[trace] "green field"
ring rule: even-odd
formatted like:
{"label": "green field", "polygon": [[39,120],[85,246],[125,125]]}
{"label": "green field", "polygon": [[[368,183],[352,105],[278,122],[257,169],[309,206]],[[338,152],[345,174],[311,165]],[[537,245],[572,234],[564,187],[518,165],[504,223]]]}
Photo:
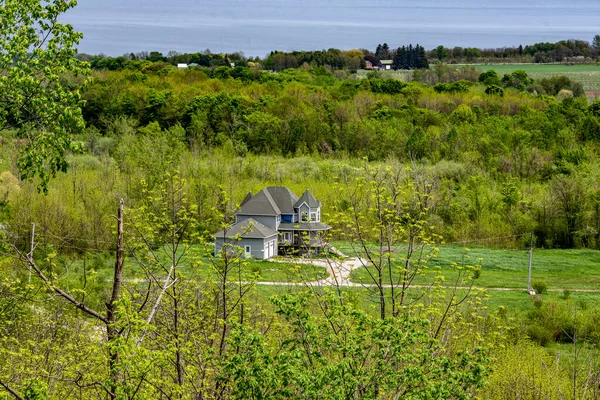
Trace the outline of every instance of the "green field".
{"label": "green field", "polygon": [[523,70],[530,74],[534,73],[549,74],[579,73],[592,72],[600,72],[600,65],[576,65],[554,64],[473,64],[478,70],[483,72],[492,69],[501,74],[511,73],[516,70]]}
{"label": "green field", "polygon": [[511,73],[516,70],[524,70],[532,79],[540,79],[555,76],[565,76],[582,84],[586,92],[600,92],[600,65],[575,65],[553,64],[479,64],[474,66],[481,72],[493,69],[500,75]]}
{"label": "green field", "polygon": [[[242,273],[241,279],[248,281],[279,282],[300,282],[317,280],[326,278],[328,275],[325,268],[313,265],[288,262],[279,262],[251,259],[247,259],[240,265]],[[187,277],[214,280],[218,279],[218,275],[213,264],[217,260],[207,256],[197,257],[192,256],[188,259],[183,259],[178,271]],[[113,280],[114,257],[108,254],[85,261],[85,271],[93,276],[97,282]],[[84,269],[84,260],[78,260],[72,261],[62,260],[61,274],[66,280],[71,282],[83,279]],[[124,278],[130,280],[145,279],[144,267],[134,258],[127,258],[124,267]],[[167,274],[155,263],[148,263],[150,269],[156,272],[159,277]],[[236,280],[240,278],[236,273],[230,273],[229,279]],[[234,265],[231,270],[237,272],[238,268]],[[169,265],[163,260],[164,266]]]}
{"label": "green field", "polygon": [[[440,247],[438,256],[429,260],[429,271],[415,282],[422,284],[430,282],[433,275],[440,274],[446,277],[447,282],[451,282],[458,276],[451,266],[453,262],[459,265],[477,265],[481,260],[482,270],[476,285],[485,288],[500,288],[527,289],[528,262],[529,258],[527,250],[506,250],[479,248],[471,248],[467,251],[464,247],[458,246],[445,245]],[[555,249],[549,250],[535,249],[533,255],[532,282],[539,281],[545,282],[550,290],[560,290],[564,289],[577,290],[587,289],[600,291],[600,251],[580,249],[576,250],[565,250]],[[367,271],[363,269],[357,269],[351,276],[351,280],[358,283],[371,283]],[[351,248],[346,244],[336,242],[335,246],[346,253],[351,253]],[[394,257],[401,258],[401,249],[398,250]],[[400,271],[395,271],[394,278],[396,279]]]}
{"label": "green field", "polygon": [[[482,72],[494,69],[500,76],[511,73],[516,70],[525,70],[532,79],[539,79],[562,75],[567,77],[582,84],[586,92],[600,92],[600,65],[575,65],[553,64],[456,64],[452,66],[457,68],[473,66]],[[407,81],[412,78],[412,71],[382,71],[383,76]],[[359,70],[356,75],[360,78],[366,78],[368,70]]]}
{"label": "green field", "polygon": [[[467,250],[462,246],[442,245],[438,256],[429,260],[427,272],[416,279],[415,284],[430,284],[438,275],[444,275],[446,285],[451,286],[458,275],[451,265],[475,265],[481,262],[482,268],[480,276],[476,281],[475,285],[489,290],[489,305],[494,309],[503,306],[516,312],[526,312],[534,307],[532,299],[526,294],[528,261],[528,250],[506,250],[483,248],[471,248]],[[600,300],[600,251],[586,250],[535,249],[533,255],[532,282],[541,281],[547,284],[549,292],[544,298],[562,300],[563,289],[571,290],[570,300],[592,304]],[[307,264],[299,264],[292,261],[280,262],[257,260],[246,260],[241,270],[243,281],[300,283],[314,281],[328,277],[325,268]],[[112,278],[114,258],[107,252],[86,261],[86,269],[89,289],[96,288],[100,291]],[[83,282],[84,271],[83,260],[55,260],[64,287],[80,287]],[[212,265],[210,256],[190,257],[194,261],[194,266],[185,260],[179,270],[185,276],[194,279],[219,279]],[[145,279],[145,275],[138,262],[130,258],[126,262],[124,273],[127,280]],[[259,285],[259,290],[266,298],[273,294],[299,290],[301,288],[284,285],[267,286]],[[372,284],[371,278],[363,267],[352,272],[351,281],[357,283]],[[335,246],[349,256],[355,256],[349,243],[333,242]],[[368,296],[370,289],[349,287],[342,290],[359,291]],[[398,248],[393,257],[401,258],[402,249]],[[229,277],[233,280],[241,279],[236,273]],[[509,288],[514,290],[494,290],[498,288]],[[394,280],[398,277],[399,271],[395,271]],[[584,292],[580,290],[590,290],[598,292]]]}

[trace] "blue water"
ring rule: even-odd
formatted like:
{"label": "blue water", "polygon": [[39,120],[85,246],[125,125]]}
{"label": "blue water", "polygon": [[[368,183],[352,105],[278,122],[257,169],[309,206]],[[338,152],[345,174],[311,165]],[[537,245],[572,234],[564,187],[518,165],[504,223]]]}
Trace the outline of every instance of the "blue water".
{"label": "blue water", "polygon": [[265,56],[270,50],[313,50],[333,47],[342,49],[363,48],[374,49],[378,43],[387,42],[392,48],[411,43],[418,43],[429,49],[441,45],[448,47],[493,47],[514,46],[573,38],[591,41],[594,35],[600,34],[600,0],[451,0],[445,1],[423,0],[419,1],[367,0],[161,0],[79,0],[79,5],[66,13],[63,19],[85,34],[78,50],[85,53],[115,55],[140,51],[162,51],[197,52],[208,48],[215,52],[243,51],[247,56]]}

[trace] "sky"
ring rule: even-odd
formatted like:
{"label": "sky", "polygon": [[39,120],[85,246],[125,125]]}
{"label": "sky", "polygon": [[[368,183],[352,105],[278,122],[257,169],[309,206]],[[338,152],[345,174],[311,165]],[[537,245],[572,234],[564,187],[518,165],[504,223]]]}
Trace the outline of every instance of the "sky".
{"label": "sky", "polygon": [[592,40],[593,36],[600,33],[600,0],[503,0],[396,1],[387,0],[173,0],[168,2],[156,0],[79,0],[78,5],[63,16],[62,20],[71,24],[85,36],[79,47],[79,52],[114,56],[141,51],[159,51],[198,52],[208,48],[215,52],[228,52],[241,51],[248,56],[265,56],[272,50],[315,50],[331,48],[347,49],[360,48],[374,49],[378,43],[387,42],[392,48],[417,43],[430,50],[439,45],[483,48],[525,45],[540,42],[568,39]]}

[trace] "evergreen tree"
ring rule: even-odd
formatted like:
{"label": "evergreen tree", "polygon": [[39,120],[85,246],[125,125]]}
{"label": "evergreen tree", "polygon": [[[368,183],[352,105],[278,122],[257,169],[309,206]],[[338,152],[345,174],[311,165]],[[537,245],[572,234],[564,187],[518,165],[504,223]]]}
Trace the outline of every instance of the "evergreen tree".
{"label": "evergreen tree", "polygon": [[406,51],[405,47],[403,46],[402,48],[398,48],[395,53],[393,60],[393,68],[397,70],[400,69],[405,69]]}
{"label": "evergreen tree", "polygon": [[416,68],[419,69],[425,69],[429,68],[429,66],[426,55],[424,47],[420,46],[417,43],[416,49],[417,55],[417,59]]}
{"label": "evergreen tree", "polygon": [[382,45],[380,44],[378,44],[375,53],[375,58],[376,56],[379,60],[383,59],[383,55]]}
{"label": "evergreen tree", "polygon": [[407,54],[407,62],[406,69],[414,69],[416,64],[415,50],[412,45],[411,43],[408,47]]}
{"label": "evergreen tree", "polygon": [[382,51],[384,59],[389,59],[390,55],[390,49],[387,43],[384,43],[382,47]]}

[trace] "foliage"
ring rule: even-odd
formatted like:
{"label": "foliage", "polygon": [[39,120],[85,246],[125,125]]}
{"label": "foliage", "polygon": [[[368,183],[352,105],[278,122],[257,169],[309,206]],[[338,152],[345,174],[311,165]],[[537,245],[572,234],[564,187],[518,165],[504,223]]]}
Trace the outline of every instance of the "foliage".
{"label": "foliage", "polygon": [[545,282],[541,281],[533,281],[531,285],[535,292],[539,294],[545,294],[547,291],[547,285]]}
{"label": "foliage", "polygon": [[67,171],[65,153],[71,148],[71,135],[82,132],[84,124],[79,107],[80,103],[79,81],[65,80],[66,76],[85,75],[88,71],[87,65],[75,59],[76,47],[82,36],[69,25],[60,23],[59,16],[77,3],[70,0],[54,0],[46,3],[38,0],[17,1],[5,0],[0,5],[0,72],[0,130],[11,128],[17,130],[17,137],[25,142],[18,163],[22,179],[40,178],[39,189],[47,192],[47,181],[59,172]]}
{"label": "foliage", "polygon": [[308,311],[309,296],[305,293],[274,298],[278,313],[282,315],[291,329],[279,346],[271,350],[266,346],[261,336],[247,329],[239,327],[231,334],[230,347],[241,350],[226,358],[225,378],[233,383],[233,398],[251,397],[256,398],[296,398],[300,397],[323,398],[377,398],[398,396],[404,398],[471,398],[474,389],[481,387],[487,374],[485,351],[477,349],[473,354],[459,353],[452,357],[446,357],[437,343],[424,334],[428,321],[405,316],[380,320],[366,314],[350,303],[341,302],[332,295],[325,294],[326,313],[318,316]]}

